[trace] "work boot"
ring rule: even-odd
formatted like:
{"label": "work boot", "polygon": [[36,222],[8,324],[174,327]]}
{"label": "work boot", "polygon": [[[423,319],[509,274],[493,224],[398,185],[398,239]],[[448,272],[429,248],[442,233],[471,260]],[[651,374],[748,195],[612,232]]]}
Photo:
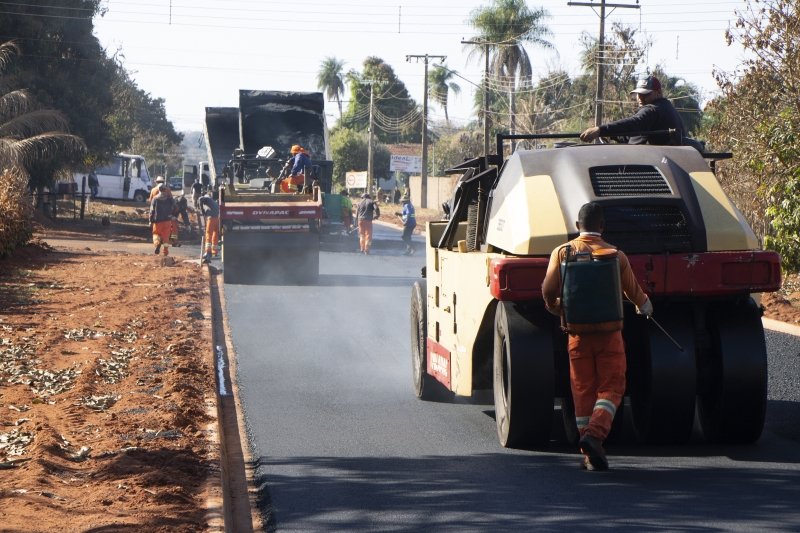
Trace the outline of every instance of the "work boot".
{"label": "work boot", "polygon": [[161,248],[161,244],[157,244],[154,251],[154,254],[157,255],[160,253]]}
{"label": "work boot", "polygon": [[594,437],[587,434],[580,439],[579,444],[581,451],[588,459],[589,464],[597,471],[604,471],[608,469],[608,463],[605,452],[600,441]]}

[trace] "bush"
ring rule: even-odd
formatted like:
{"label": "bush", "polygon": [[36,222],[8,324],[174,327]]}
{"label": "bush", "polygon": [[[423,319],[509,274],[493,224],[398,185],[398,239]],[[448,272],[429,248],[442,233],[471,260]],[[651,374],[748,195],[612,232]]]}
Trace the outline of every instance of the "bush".
{"label": "bush", "polygon": [[23,174],[5,169],[0,176],[0,257],[5,257],[9,255],[16,249],[28,243],[32,236],[32,204],[27,198],[27,181]]}

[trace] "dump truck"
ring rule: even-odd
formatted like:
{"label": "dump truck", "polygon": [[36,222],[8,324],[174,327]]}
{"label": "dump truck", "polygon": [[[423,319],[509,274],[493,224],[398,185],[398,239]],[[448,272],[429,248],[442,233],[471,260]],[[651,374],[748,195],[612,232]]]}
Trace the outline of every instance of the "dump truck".
{"label": "dump truck", "polygon": [[[323,226],[323,194],[330,192],[333,165],[329,155],[323,93],[304,93],[277,91],[239,90],[239,108],[206,108],[205,130],[212,183],[219,197],[222,246],[223,279],[228,283],[289,283],[312,284],[317,282],[319,271],[320,231]],[[316,185],[312,190],[283,192],[277,186],[285,177],[292,144],[302,145],[311,153]]]}
{"label": "dump truck", "polygon": [[[529,448],[547,445],[556,435],[574,443],[578,438],[570,386],[567,338],[558,318],[545,310],[541,288],[552,250],[579,235],[575,225],[581,205],[591,201],[603,205],[606,221],[603,239],[626,253],[637,279],[654,304],[656,323],[636,314],[634,305],[622,306],[628,372],[626,398],[616,416],[611,436],[632,435],[641,442],[678,443],[689,441],[697,421],[706,440],[748,444],[759,438],[764,424],[767,396],[767,359],[758,293],[777,291],[781,284],[780,256],[762,249],[753,231],[718,183],[713,167],[730,154],[705,154],[692,147],[607,144],[591,145],[563,142],[561,147],[514,151],[506,160],[499,154],[473,158],[451,170],[460,174],[450,205],[450,219],[427,223],[426,261],[422,278],[413,285],[410,310],[413,383],[416,396],[426,400],[472,395],[481,390],[493,390],[497,437],[504,447]],[[497,153],[502,154],[508,138],[540,144],[560,135],[498,136]]]}

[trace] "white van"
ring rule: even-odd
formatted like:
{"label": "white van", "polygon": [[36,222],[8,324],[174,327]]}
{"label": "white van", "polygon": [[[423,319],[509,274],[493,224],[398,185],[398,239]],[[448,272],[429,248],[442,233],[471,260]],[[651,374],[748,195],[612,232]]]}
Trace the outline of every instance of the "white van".
{"label": "white van", "polygon": [[[149,197],[152,186],[144,156],[122,153],[111,157],[106,164],[95,169],[99,184],[97,197],[101,198],[127,200],[131,199],[137,202],[145,202]],[[84,176],[89,174],[80,172],[73,175],[79,191]],[[87,194],[90,192],[87,180]]]}

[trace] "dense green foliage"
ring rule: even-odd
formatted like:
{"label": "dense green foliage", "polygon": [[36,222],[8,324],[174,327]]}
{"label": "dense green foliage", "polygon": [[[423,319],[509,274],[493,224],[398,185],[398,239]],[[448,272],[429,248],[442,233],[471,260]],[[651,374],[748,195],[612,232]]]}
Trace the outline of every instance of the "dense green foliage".
{"label": "dense green foliage", "polygon": [[[331,134],[331,150],[334,163],[333,178],[333,190],[337,191],[344,187],[346,173],[352,171],[366,171],[368,167],[368,138],[366,133],[347,128],[338,128]],[[375,178],[389,177],[390,154],[387,148],[376,143],[373,148],[374,152],[373,159]]]}
{"label": "dense green foliage", "polygon": [[350,93],[350,99],[347,110],[340,122],[342,126],[360,131],[368,131],[370,120],[370,103],[371,91],[374,103],[372,114],[375,137],[382,143],[420,142],[421,136],[421,112],[411,97],[404,83],[398,79],[392,67],[378,57],[368,57],[364,62],[362,72],[350,71],[347,76]]}
{"label": "dense green foliage", "polygon": [[96,164],[115,152],[134,151],[144,154],[150,162],[160,160],[162,152],[174,152],[173,147],[180,142],[180,136],[166,118],[163,100],[152,97],[139,89],[122,66],[118,57],[109,57],[93,34],[93,17],[103,15],[102,1],[98,0],[50,0],[44,5],[31,2],[6,4],[0,22],[0,33],[4,40],[12,40],[19,45],[22,54],[5,81],[9,87],[25,87],[29,94],[43,107],[59,111],[65,118],[70,132],[86,141],[87,153],[69,160],[63,159],[58,163],[37,162],[37,172],[32,174],[33,187],[49,186],[57,177],[58,169],[68,164]]}
{"label": "dense green foliage", "polygon": [[748,0],[734,28],[728,34],[729,42],[740,42],[750,54],[744,63],[741,76],[736,78],[718,72],[718,81],[724,94],[709,105],[710,119],[703,125],[713,150],[731,150],[735,157],[721,166],[718,175],[722,184],[762,238],[765,245],[780,252],[785,267],[794,270],[800,268],[799,236],[800,230],[800,200],[798,180],[800,173],[800,34],[796,0]]}

